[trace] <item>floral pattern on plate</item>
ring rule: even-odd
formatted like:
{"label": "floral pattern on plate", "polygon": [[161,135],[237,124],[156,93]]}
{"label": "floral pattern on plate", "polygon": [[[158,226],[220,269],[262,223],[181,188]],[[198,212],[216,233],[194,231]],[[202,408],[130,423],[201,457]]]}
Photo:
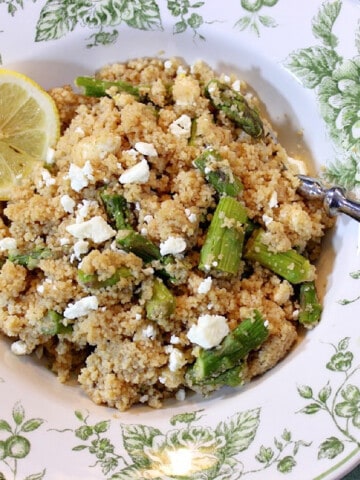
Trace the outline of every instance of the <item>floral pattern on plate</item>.
{"label": "floral pattern on plate", "polygon": [[[214,419],[205,406],[192,408],[185,404],[173,415],[166,410],[159,425],[147,414],[135,422],[118,420],[106,411],[99,413],[99,407],[87,410],[75,404],[66,419],[56,419],[45,410],[42,415],[26,395],[19,399],[12,395],[5,406],[5,396],[0,400],[0,480],[20,480],[55,479],[55,474],[45,455],[40,466],[34,459],[37,446],[62,444],[58,454],[64,459],[72,452],[76,457],[76,467],[86,469],[98,479],[212,480],[261,479],[266,475],[273,479],[288,478],[297,480],[307,464],[318,465],[315,479],[335,479],[360,457],[360,359],[356,342],[349,334],[351,323],[344,335],[339,327],[331,341],[321,340],[317,346],[316,381],[312,382],[311,371],[301,371],[296,378],[288,380],[287,392],[292,401],[275,428],[266,436],[266,426],[273,413],[271,407],[259,401],[242,408],[240,404],[222,412]],[[247,41],[256,45],[283,34],[283,29],[293,16],[285,14],[294,11],[297,0],[230,0],[228,11],[210,1],[166,0],[63,0],[0,0],[0,40],[26,14],[31,13],[34,44],[53,44],[81,31],[84,51],[96,51],[116,45],[123,30],[168,34],[180,40],[189,33],[196,48],[206,43],[215,29],[231,32],[236,41]],[[324,123],[336,149],[337,158],[324,172],[329,180],[355,190],[360,187],[360,123],[359,116],[360,42],[359,15],[351,33],[355,52],[350,52],[338,27],[356,2],[335,0],[301,3],[311,32],[305,43],[281,52],[281,62],[314,97]],[[353,295],[331,298],[328,302],[342,309],[340,315],[349,316],[355,326],[359,297],[354,286],[360,277],[358,268],[354,265],[351,272],[343,270],[337,280],[349,286]],[[6,392],[13,381],[4,365],[0,365],[0,392]],[[1,44],[2,62],[8,59],[6,41]]]}

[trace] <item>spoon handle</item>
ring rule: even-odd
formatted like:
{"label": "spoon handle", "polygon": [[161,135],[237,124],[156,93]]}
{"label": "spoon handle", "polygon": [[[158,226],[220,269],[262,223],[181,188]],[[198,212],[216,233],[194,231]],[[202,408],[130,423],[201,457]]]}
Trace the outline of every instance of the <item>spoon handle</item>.
{"label": "spoon handle", "polygon": [[351,200],[346,196],[345,192],[342,188],[338,187],[334,187],[325,191],[324,204],[328,211],[330,215],[335,215],[339,212],[345,213],[347,215],[360,222],[360,203]]}
{"label": "spoon handle", "polygon": [[325,209],[329,215],[333,216],[340,212],[343,213],[360,222],[360,203],[352,200],[347,195],[345,189],[338,187],[325,188],[318,179],[299,174],[298,177],[301,181],[298,191],[300,194],[309,199],[319,199],[323,200]]}

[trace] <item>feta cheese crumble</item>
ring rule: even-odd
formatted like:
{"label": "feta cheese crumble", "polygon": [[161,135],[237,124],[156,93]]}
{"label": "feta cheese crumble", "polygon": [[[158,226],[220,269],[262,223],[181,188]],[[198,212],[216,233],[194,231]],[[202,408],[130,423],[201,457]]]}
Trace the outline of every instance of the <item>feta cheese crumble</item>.
{"label": "feta cheese crumble", "polygon": [[16,239],[9,237],[4,237],[4,238],[0,240],[0,251],[12,250],[16,249],[17,245]]}
{"label": "feta cheese crumble", "polygon": [[140,183],[145,183],[149,180],[150,172],[148,162],[143,158],[140,162],[129,168],[122,173],[118,181],[122,184]]}
{"label": "feta cheese crumble", "polygon": [[74,191],[79,192],[84,188],[88,186],[89,182],[94,179],[92,174],[93,172],[91,164],[88,160],[83,167],[80,167],[75,164],[71,164],[69,170],[69,175],[70,183],[71,187]]}
{"label": "feta cheese crumble", "polygon": [[182,351],[177,348],[176,348],[171,345],[169,345],[165,347],[165,352],[169,354],[169,369],[170,371],[175,372],[184,366],[187,362]]}
{"label": "feta cheese crumble", "polygon": [[191,223],[195,223],[197,220],[197,216],[194,212],[193,214],[190,209],[186,208],[185,211],[185,213],[187,217],[190,222]]}
{"label": "feta cheese crumble", "polygon": [[198,290],[197,290],[199,294],[204,294],[208,293],[211,289],[212,283],[212,278],[210,277],[206,277],[199,285]]}
{"label": "feta cheese crumble", "polygon": [[181,253],[186,249],[187,245],[185,241],[182,237],[169,237],[168,239],[163,242],[160,243],[160,252],[162,256],[166,255],[171,254],[175,255]]}
{"label": "feta cheese crumble", "polygon": [[188,115],[184,114],[180,116],[180,117],[170,124],[169,129],[172,134],[178,137],[179,137],[183,136],[187,138],[190,136],[191,132],[191,119]]}
{"label": "feta cheese crumble", "polygon": [[158,155],[156,150],[153,144],[152,143],[140,142],[136,142],[134,148],[140,153],[147,156],[154,156],[156,157]]}
{"label": "feta cheese crumble", "polygon": [[198,319],[198,323],[190,328],[187,334],[188,339],[193,343],[194,343],[205,349],[209,349],[219,345],[225,336],[229,333],[229,329],[226,318],[220,315],[214,315],[206,314],[200,316]]}
{"label": "feta cheese crumble", "polygon": [[73,213],[75,205],[75,201],[68,195],[64,195],[60,198],[60,202],[65,212],[69,213]]}
{"label": "feta cheese crumble", "polygon": [[96,243],[101,243],[111,238],[116,235],[116,231],[111,228],[104,219],[100,216],[95,216],[89,220],[81,223],[77,223],[67,226],[66,229],[70,234],[79,239],[89,239]]}
{"label": "feta cheese crumble", "polygon": [[53,178],[48,170],[44,169],[41,171],[41,175],[44,183],[46,187],[48,187],[55,184],[55,178]]}
{"label": "feta cheese crumble", "polygon": [[78,240],[74,245],[73,250],[74,248],[74,255],[79,261],[80,259],[82,254],[86,254],[88,252],[89,248],[89,242],[88,242],[84,240]]}
{"label": "feta cheese crumble", "polygon": [[274,191],[271,196],[269,203],[269,208],[274,208],[278,206],[278,200],[277,193],[278,192]]}
{"label": "feta cheese crumble", "polygon": [[89,296],[82,298],[74,303],[69,303],[65,309],[63,314],[66,319],[73,319],[89,314],[93,310],[97,310],[99,306],[97,297],[93,295],[94,296]]}

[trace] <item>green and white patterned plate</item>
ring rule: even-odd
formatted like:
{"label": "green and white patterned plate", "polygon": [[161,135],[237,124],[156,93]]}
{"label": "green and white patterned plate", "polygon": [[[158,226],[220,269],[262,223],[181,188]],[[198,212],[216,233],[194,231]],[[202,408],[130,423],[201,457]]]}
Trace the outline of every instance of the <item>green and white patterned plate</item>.
{"label": "green and white patterned plate", "polygon": [[[93,405],[75,385],[60,385],[54,376],[34,359],[13,356],[7,340],[0,340],[0,480],[143,479],[212,480],[279,480],[340,479],[360,462],[360,265],[358,225],[348,218],[339,218],[336,228],[327,239],[319,267],[324,300],[324,314],[320,325],[304,337],[286,359],[271,371],[241,390],[223,390],[209,399],[190,396],[183,402],[170,402],[161,411],[138,407],[124,413]],[[26,73],[46,87],[72,82],[75,76],[92,72],[105,63],[141,56],[181,56],[190,63],[201,58],[221,72],[235,72],[251,84],[291,156],[309,158],[315,172],[360,194],[360,0],[223,0],[0,0],[0,52],[2,65]]]}

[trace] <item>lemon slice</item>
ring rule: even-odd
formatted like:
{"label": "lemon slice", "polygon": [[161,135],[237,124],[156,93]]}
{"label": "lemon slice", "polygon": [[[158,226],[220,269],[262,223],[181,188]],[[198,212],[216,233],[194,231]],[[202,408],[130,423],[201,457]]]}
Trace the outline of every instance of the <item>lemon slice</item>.
{"label": "lemon slice", "polygon": [[56,104],[43,88],[26,76],[20,73],[0,68],[0,200],[8,200],[21,179],[29,175],[37,162],[45,160],[49,148],[54,146],[59,136],[60,128],[60,122]]}

